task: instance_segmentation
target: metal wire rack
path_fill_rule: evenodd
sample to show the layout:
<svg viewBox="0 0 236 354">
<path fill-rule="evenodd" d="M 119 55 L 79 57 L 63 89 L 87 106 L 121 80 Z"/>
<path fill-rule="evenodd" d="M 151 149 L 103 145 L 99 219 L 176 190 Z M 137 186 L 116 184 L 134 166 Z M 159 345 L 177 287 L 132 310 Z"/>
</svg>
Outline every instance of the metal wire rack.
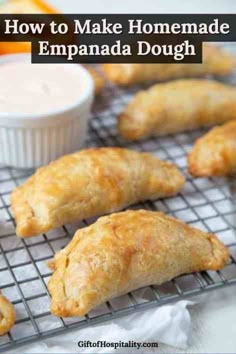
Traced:
<svg viewBox="0 0 236 354">
<path fill-rule="evenodd" d="M 55 252 L 65 246 L 70 240 L 75 230 L 89 224 L 92 220 L 86 220 L 76 225 L 67 225 L 37 237 L 28 239 L 18 239 L 15 234 L 14 220 L 11 213 L 9 199 L 11 191 L 15 186 L 21 184 L 33 171 L 18 170 L 5 166 L 0 166 L 0 287 L 3 292 L 14 304 L 17 315 L 17 320 L 15 325 L 8 335 L 0 337 L 0 351 L 5 351 L 16 346 L 28 343 L 67 331 L 73 328 L 78 329 L 138 311 L 161 305 L 236 283 L 236 245 L 235 232 L 236 206 L 234 199 L 236 189 L 234 180 L 222 178 L 206 178 L 192 179 L 186 172 L 186 155 L 194 140 L 204 132 L 199 131 L 158 138 L 152 138 L 142 142 L 128 144 L 117 135 L 115 122 L 117 116 L 137 88 L 128 91 L 110 85 L 105 88 L 103 93 L 96 103 L 91 118 L 87 146 L 122 146 L 144 151 L 152 152 L 161 158 L 173 161 L 183 170 L 187 180 L 184 190 L 176 197 L 154 201 L 149 201 L 133 207 L 154 210 L 160 210 L 177 217 L 188 223 L 201 229 L 216 233 L 229 246 L 231 253 L 230 261 L 222 271 L 214 272 L 204 272 L 182 276 L 161 286 L 152 286 L 138 290 L 116 299 L 110 301 L 82 318 L 58 318 L 51 315 L 49 309 L 50 300 L 47 288 L 47 282 L 50 276 L 50 272 L 46 265 L 46 261 L 52 258 Z"/>
</svg>

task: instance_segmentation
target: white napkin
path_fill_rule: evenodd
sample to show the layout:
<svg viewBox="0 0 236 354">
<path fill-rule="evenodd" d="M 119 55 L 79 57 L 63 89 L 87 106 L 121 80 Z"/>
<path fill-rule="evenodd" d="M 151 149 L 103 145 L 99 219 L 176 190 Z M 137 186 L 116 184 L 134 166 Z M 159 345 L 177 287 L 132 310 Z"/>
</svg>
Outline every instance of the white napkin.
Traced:
<svg viewBox="0 0 236 354">
<path fill-rule="evenodd" d="M 132 341 L 140 343 L 154 342 L 163 343 L 179 348 L 186 348 L 191 334 L 191 320 L 187 305 L 192 305 L 194 302 L 186 301 L 181 301 L 171 305 L 167 305 L 141 312 L 122 318 L 91 327 L 61 335 L 47 340 L 43 342 L 39 342 L 25 349 L 23 347 L 21 352 L 28 353 L 111 353 L 115 352 L 118 353 L 137 352 L 141 353 L 150 352 L 151 349 L 141 348 L 139 350 L 136 348 L 120 348 L 116 349 L 108 348 L 78 348 L 78 341 L 92 341 L 93 343 L 98 341 L 117 342 L 121 341 L 124 342 Z M 11 353 L 18 353 L 19 349 L 15 351 L 11 351 Z M 152 348 L 152 353 L 156 350 Z"/>
</svg>

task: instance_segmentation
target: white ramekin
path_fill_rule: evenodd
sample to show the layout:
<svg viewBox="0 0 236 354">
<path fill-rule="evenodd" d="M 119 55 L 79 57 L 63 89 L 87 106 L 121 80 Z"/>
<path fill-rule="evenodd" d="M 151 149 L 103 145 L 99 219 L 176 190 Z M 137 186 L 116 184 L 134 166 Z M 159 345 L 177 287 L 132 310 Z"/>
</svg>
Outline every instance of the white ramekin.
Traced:
<svg viewBox="0 0 236 354">
<path fill-rule="evenodd" d="M 19 168 L 34 168 L 48 163 L 63 155 L 77 150 L 83 146 L 86 137 L 87 125 L 93 99 L 94 85 L 93 80 L 88 71 L 78 64 L 63 64 L 66 65 L 73 65 L 80 73 L 81 80 L 85 83 L 83 91 L 78 90 L 78 100 L 75 105 L 69 107 L 59 111 L 56 111 L 45 114 L 37 114 L 37 107 L 35 107 L 35 114 L 19 115 L 15 114 L 10 116 L 7 116 L 0 112 L 0 163 Z M 30 61 L 30 55 L 26 54 L 14 54 L 12 55 L 4 55 L 0 56 L 0 65 L 5 63 L 18 61 Z"/>
</svg>

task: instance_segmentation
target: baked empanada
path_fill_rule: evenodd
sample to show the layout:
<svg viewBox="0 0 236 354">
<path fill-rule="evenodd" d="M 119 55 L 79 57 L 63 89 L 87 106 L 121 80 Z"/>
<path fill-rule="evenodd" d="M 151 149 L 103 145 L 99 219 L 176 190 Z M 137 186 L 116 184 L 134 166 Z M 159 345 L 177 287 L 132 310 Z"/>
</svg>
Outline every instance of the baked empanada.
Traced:
<svg viewBox="0 0 236 354">
<path fill-rule="evenodd" d="M 0 335 L 3 335 L 7 333 L 13 326 L 15 322 L 15 311 L 13 305 L 1 294 L 1 290 L 0 292 Z"/>
<path fill-rule="evenodd" d="M 216 127 L 202 137 L 197 140 L 188 156 L 188 168 L 189 172 L 194 176 L 222 176 L 236 173 L 236 120 L 227 123 L 222 126 Z"/>
<path fill-rule="evenodd" d="M 25 183 L 14 191 L 11 197 L 12 209 L 17 225 L 17 233 L 21 238 L 42 233 L 61 225 L 90 217 L 97 216 L 119 210 L 134 203 L 148 199 L 154 199 L 174 195 L 180 190 L 184 182 L 184 178 L 174 164 L 162 161 L 150 154 L 119 148 L 93 148 L 74 153 L 61 158 L 47 166 L 41 168 Z"/>
<path fill-rule="evenodd" d="M 58 316 L 81 316 L 87 313 L 96 306 L 112 298 L 131 291 L 135 289 L 153 284 L 161 284 L 182 274 L 205 270 L 220 270 L 225 264 L 229 255 L 227 248 L 213 235 L 193 228 L 174 218 L 167 216 L 162 213 L 143 210 L 136 211 L 131 210 L 103 217 L 91 226 L 78 230 L 70 243 L 61 251 L 57 253 L 53 261 L 48 264 L 54 271 L 48 285 L 49 291 L 52 297 L 51 312 Z"/>
<path fill-rule="evenodd" d="M 120 116 L 118 122 L 118 128 L 121 135 L 128 140 L 136 140 L 151 136 L 157 136 L 191 130 L 201 127 L 222 123 L 236 118 L 236 88 L 215 81 L 200 79 L 188 79 L 184 80 L 178 80 L 167 83 L 157 84 L 147 90 L 139 92 L 128 105 Z"/>
<path fill-rule="evenodd" d="M 137 64 L 103 64 L 102 69 L 109 80 L 116 84 L 126 86 L 139 83 L 180 78 L 181 77 L 191 77 L 204 76 L 209 74 L 211 75 L 220 76 L 229 75 L 232 71 L 235 63 L 233 57 L 220 48 L 206 44 L 203 47 L 203 64 L 187 64 L 183 63 L 179 64 L 143 64 L 145 63 Z"/>
</svg>

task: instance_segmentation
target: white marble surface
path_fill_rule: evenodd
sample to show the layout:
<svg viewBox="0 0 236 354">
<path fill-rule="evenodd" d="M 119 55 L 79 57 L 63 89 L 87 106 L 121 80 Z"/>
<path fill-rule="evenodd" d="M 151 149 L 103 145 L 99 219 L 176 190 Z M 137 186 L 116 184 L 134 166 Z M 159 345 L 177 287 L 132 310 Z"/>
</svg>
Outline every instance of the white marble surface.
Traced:
<svg viewBox="0 0 236 354">
<path fill-rule="evenodd" d="M 235 300 L 236 286 L 233 286 L 226 289 L 218 290 L 197 298 L 198 302 L 195 306 L 190 309 L 192 320 L 193 333 L 191 343 L 188 349 L 183 352 L 190 353 L 236 353 L 236 304 Z M 74 0 L 51 0 L 51 3 L 64 12 L 71 13 L 168 13 L 234 13 L 236 10 L 236 0 L 186 0 L 148 0 L 144 1 L 132 0 L 121 0 L 117 1 L 107 0 L 88 0 L 84 1 Z M 159 348 L 156 352 L 160 353 L 164 352 L 169 353 L 179 353 L 182 351 L 161 344 Z M 32 354 L 36 348 L 31 344 Z M 64 347 L 61 352 L 66 352 Z M 25 348 L 29 353 L 29 347 Z M 55 352 L 59 352 L 57 347 Z"/>
</svg>

